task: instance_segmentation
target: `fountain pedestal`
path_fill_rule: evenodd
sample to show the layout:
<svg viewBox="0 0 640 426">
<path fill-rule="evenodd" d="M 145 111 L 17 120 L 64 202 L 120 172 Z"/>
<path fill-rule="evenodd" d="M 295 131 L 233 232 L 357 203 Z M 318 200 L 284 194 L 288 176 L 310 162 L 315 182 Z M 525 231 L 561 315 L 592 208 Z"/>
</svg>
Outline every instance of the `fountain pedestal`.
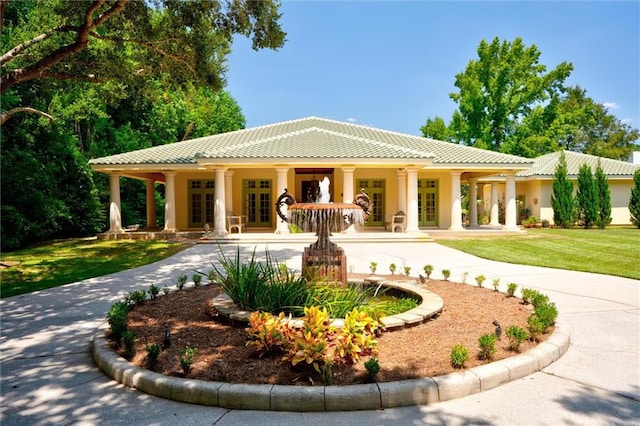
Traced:
<svg viewBox="0 0 640 426">
<path fill-rule="evenodd" d="M 367 215 L 370 202 L 369 198 L 363 191 L 353 204 L 343 203 L 296 203 L 294 198 L 286 190 L 278 199 L 276 206 L 278 214 L 283 221 L 290 222 L 296 225 L 306 232 L 316 232 L 317 241 L 304 249 L 302 261 L 302 274 L 308 280 L 326 279 L 333 282 L 347 283 L 347 264 L 345 251 L 329 240 L 331 231 L 342 232 L 353 224 L 361 225 Z M 281 208 L 283 204 L 289 205 L 287 212 L 289 217 L 282 213 Z"/>
</svg>

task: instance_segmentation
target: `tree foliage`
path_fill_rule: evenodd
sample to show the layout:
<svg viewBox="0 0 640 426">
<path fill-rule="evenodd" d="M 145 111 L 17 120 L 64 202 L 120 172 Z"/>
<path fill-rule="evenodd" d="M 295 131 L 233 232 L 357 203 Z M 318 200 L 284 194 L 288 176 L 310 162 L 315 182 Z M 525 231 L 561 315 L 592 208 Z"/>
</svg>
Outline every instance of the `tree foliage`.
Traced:
<svg viewBox="0 0 640 426">
<path fill-rule="evenodd" d="M 573 185 L 568 178 L 566 161 L 564 152 L 562 152 L 557 166 L 555 172 L 552 187 L 552 194 L 551 201 L 553 212 L 554 224 L 563 228 L 570 228 L 575 221 L 575 212 L 573 192 Z"/>
<path fill-rule="evenodd" d="M 580 224 L 586 229 L 591 229 L 598 219 L 599 206 L 599 202 L 597 190 L 593 176 L 592 171 L 590 166 L 586 164 L 582 164 L 579 169 L 577 180 L 578 185 L 576 197 L 576 205 L 578 212 L 578 219 Z"/>
<path fill-rule="evenodd" d="M 88 159 L 243 128 L 245 119 L 239 106 L 230 94 L 219 89 L 224 83 L 224 61 L 234 33 L 253 37 L 254 48 L 276 47 L 282 44 L 284 33 L 280 30 L 276 2 L 219 2 L 131 1 L 99 25 L 82 19 L 95 20 L 121 3 L 117 1 L 7 1 L 2 0 L 2 35 L 4 54 L 2 61 L 2 109 L 4 113 L 25 106 L 42 114 L 18 114 L 2 125 L 1 168 L 2 217 L 0 241 L 3 251 L 50 239 L 92 235 L 105 229 L 109 194 L 108 177 L 102 174 L 93 175 L 87 164 Z M 146 225 L 145 182 L 124 178 L 121 183 L 122 223 Z M 49 60 L 76 42 L 82 25 L 93 27 L 84 48 L 57 61 Z M 162 186 L 156 186 L 157 219 L 162 220 Z M 25 73 L 44 63 L 51 65 L 25 79 L 10 76 Z"/>
<path fill-rule="evenodd" d="M 595 182 L 598 201 L 598 213 L 596 223 L 599 228 L 603 229 L 612 222 L 611 213 L 612 212 L 610 189 L 608 180 L 599 161 L 595 174 Z"/>
<path fill-rule="evenodd" d="M 455 85 L 459 90 L 449 95 L 459 106 L 452 120 L 452 126 L 461 141 L 465 144 L 501 152 L 504 143 L 513 135 L 519 121 L 528 114 L 534 106 L 560 94 L 565 80 L 570 74 L 574 66 L 564 61 L 548 73 L 546 67 L 538 62 L 541 53 L 535 45 L 527 47 L 519 37 L 512 42 L 500 41 L 497 37 L 490 43 L 482 40 L 477 50 L 478 59 L 470 61 L 463 72 L 455 75 Z"/>
<path fill-rule="evenodd" d="M 631 190 L 631 194 L 628 206 L 629 208 L 632 223 L 636 225 L 640 230 L 640 169 L 637 169 L 634 174 L 634 185 Z"/>
<path fill-rule="evenodd" d="M 16 85 L 43 78 L 96 82 L 115 81 L 129 83 L 154 77 L 170 80 L 172 84 L 183 86 L 191 82 L 216 90 L 224 86 L 225 59 L 231 49 L 234 35 L 238 34 L 251 37 L 253 49 L 282 47 L 286 35 L 280 27 L 279 3 L 275 0 L 248 1 L 244 0 L 229 2 L 224 1 L 122 0 L 34 0 L 21 2 L 1 0 L 3 51 L 0 61 L 2 72 L 0 93 L 4 94 Z M 11 117 L 15 110 L 4 110 L 2 122 Z"/>
<path fill-rule="evenodd" d="M 423 136 L 532 158 L 562 149 L 621 160 L 625 160 L 632 151 L 638 147 L 634 144 L 640 136 L 640 131 L 622 122 L 609 112 L 606 107 L 586 95 L 586 90 L 579 87 L 567 87 L 563 84 L 573 69 L 572 65 L 564 62 L 549 72 L 539 61 L 540 53 L 535 45 L 528 47 L 517 37 L 512 43 L 505 41 L 501 42 L 496 38 L 490 44 L 483 40 L 478 49 L 478 59 L 470 61 L 464 71 L 455 76 L 455 86 L 460 90 L 449 95 L 458 105 L 448 124 L 440 117 L 429 118 L 421 129 Z"/>
</svg>

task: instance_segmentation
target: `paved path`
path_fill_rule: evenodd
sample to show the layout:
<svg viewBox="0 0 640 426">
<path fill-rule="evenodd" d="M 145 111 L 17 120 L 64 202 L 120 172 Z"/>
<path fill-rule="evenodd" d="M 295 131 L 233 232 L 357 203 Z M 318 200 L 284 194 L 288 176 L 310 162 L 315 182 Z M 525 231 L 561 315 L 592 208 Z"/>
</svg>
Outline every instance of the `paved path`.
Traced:
<svg viewBox="0 0 640 426">
<path fill-rule="evenodd" d="M 499 277 L 503 286 L 510 282 L 542 290 L 558 305 L 562 322 L 570 327 L 572 344 L 565 356 L 538 373 L 479 394 L 433 405 L 361 412 L 305 413 L 241 411 L 178 403 L 147 395 L 107 379 L 92 363 L 89 352 L 89 339 L 100 325 L 112 303 L 133 289 L 147 289 L 152 282 L 161 287 L 175 284 L 176 276 L 196 270 L 208 270 L 218 250 L 216 245 L 198 245 L 158 263 L 45 291 L 0 300 L 0 421 L 1 425 L 95 424 L 124 425 L 241 425 L 246 424 L 301 425 L 356 425 L 481 424 L 518 425 L 581 424 L 596 425 L 637 424 L 640 414 L 640 281 L 593 274 L 507 264 L 485 260 L 433 243 L 341 243 L 348 257 L 349 270 L 368 273 L 370 261 L 378 262 L 379 271 L 385 270 L 392 261 L 400 268 L 406 264 L 416 273 L 427 263 L 435 266 L 433 277 L 439 278 L 442 269 L 451 269 L 453 280 L 460 280 L 465 271 L 470 278 L 483 273 L 489 280 Z M 299 270 L 302 244 L 269 244 L 271 255 Z M 254 245 L 242 245 L 240 251 L 250 254 Z"/>
</svg>

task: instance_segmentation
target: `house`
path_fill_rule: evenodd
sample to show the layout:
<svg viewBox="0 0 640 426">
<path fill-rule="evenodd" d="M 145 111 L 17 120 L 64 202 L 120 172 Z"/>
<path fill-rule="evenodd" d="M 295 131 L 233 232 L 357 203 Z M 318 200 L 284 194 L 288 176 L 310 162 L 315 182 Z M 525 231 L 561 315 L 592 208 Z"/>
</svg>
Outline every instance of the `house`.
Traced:
<svg viewBox="0 0 640 426">
<path fill-rule="evenodd" d="M 589 165 L 594 174 L 599 162 L 608 180 L 610 189 L 612 210 L 612 225 L 626 225 L 631 223 L 628 205 L 633 184 L 633 176 L 636 170 L 640 169 L 640 164 L 636 164 L 569 151 L 565 151 L 565 159 L 567 166 L 567 174 L 577 190 L 577 178 L 580 167 L 584 164 Z M 553 210 L 551 204 L 552 187 L 555 171 L 559 163 L 561 152 L 554 152 L 536 158 L 530 169 L 521 171 L 516 174 L 517 188 L 517 196 L 530 211 L 532 215 L 542 219 L 546 219 L 553 224 Z"/>
<path fill-rule="evenodd" d="M 219 238 L 229 233 L 227 216 L 243 217 L 247 231 L 287 233 L 290 228 L 276 215 L 275 202 L 286 189 L 298 202 L 313 198 L 317 182 L 327 177 L 330 183 L 330 202 L 350 203 L 363 188 L 371 198 L 372 210 L 365 227 L 381 230 L 394 214 L 401 211 L 406 213 L 406 232 L 434 229 L 463 230 L 461 185 L 468 184 L 471 197 L 487 197 L 480 205 L 490 210 L 491 224 L 506 230 L 518 230 L 516 179 L 536 178 L 522 175 L 532 168 L 534 160 L 435 140 L 316 117 L 310 117 L 210 136 L 90 160 L 92 170 L 110 175 L 110 233 L 122 233 L 120 210 L 120 178 L 137 179 L 146 181 L 147 223 L 156 224 L 154 184 L 165 185 L 165 207 L 164 232 L 201 231 L 206 225 Z M 477 204 L 471 203 L 469 226 L 477 226 Z M 504 223 L 499 224 L 499 204 L 504 198 Z M 544 195 L 539 191 L 527 199 L 540 198 Z"/>
</svg>

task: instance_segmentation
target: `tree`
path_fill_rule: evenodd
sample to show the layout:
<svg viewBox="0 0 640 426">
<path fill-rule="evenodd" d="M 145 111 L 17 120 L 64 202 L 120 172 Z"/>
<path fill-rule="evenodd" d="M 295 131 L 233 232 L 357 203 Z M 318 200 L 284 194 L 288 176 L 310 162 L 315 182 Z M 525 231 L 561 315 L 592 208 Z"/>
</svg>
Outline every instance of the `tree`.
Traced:
<svg viewBox="0 0 640 426">
<path fill-rule="evenodd" d="M 595 174 L 595 182 L 598 201 L 598 213 L 596 223 L 599 228 L 603 229 L 611 223 L 611 199 L 609 183 L 607 178 L 599 161 Z"/>
<path fill-rule="evenodd" d="M 208 0 L 186 2 L 169 0 L 95 0 L 91 1 L 39 0 L 24 2 L 1 0 L 1 13 L 3 45 L 8 48 L 0 58 L 2 72 L 0 94 L 5 94 L 17 85 L 39 79 L 51 79 L 95 82 L 116 81 L 127 83 L 142 79 L 163 76 L 175 84 L 184 85 L 193 82 L 217 90 L 224 86 L 225 58 L 230 51 L 235 33 L 251 37 L 253 49 L 268 48 L 276 49 L 284 45 L 285 35 L 280 26 L 279 1 L 273 0 L 227 2 Z M 29 106 L 16 105 L 2 113 L 0 125 L 17 113 Z"/>
<path fill-rule="evenodd" d="M 640 169 L 637 169 L 634 174 L 634 185 L 631 191 L 631 195 L 628 206 L 629 208 L 632 223 L 636 225 L 640 230 Z"/>
<path fill-rule="evenodd" d="M 579 169 L 578 178 L 577 176 L 578 186 L 576 197 L 576 206 L 578 210 L 578 219 L 585 229 L 591 228 L 596 222 L 598 218 L 599 204 L 596 186 L 593 177 L 592 171 L 590 166 L 586 164 L 582 164 Z"/>
<path fill-rule="evenodd" d="M 453 141 L 453 133 L 445 123 L 441 117 L 436 116 L 434 119 L 428 118 L 424 126 L 420 129 L 424 137 L 444 141 Z"/>
<path fill-rule="evenodd" d="M 548 73 L 545 66 L 539 63 L 540 52 L 536 46 L 526 47 L 520 37 L 516 38 L 513 42 L 501 41 L 497 37 L 490 43 L 482 40 L 477 51 L 479 59 L 470 61 L 464 71 L 455 76 L 455 86 L 460 90 L 449 95 L 459 106 L 452 119 L 452 126 L 458 137 L 464 144 L 502 152 L 502 146 L 514 133 L 518 123 L 524 117 L 528 115 L 533 107 L 558 95 L 563 89 L 563 83 L 570 74 L 573 68 L 571 64 L 564 62 Z"/>
<path fill-rule="evenodd" d="M 559 162 L 556 168 L 553 181 L 551 202 L 554 213 L 554 224 L 563 228 L 570 228 L 575 221 L 575 212 L 573 192 L 573 185 L 568 178 L 566 160 L 563 151 L 560 156 Z"/>
</svg>

